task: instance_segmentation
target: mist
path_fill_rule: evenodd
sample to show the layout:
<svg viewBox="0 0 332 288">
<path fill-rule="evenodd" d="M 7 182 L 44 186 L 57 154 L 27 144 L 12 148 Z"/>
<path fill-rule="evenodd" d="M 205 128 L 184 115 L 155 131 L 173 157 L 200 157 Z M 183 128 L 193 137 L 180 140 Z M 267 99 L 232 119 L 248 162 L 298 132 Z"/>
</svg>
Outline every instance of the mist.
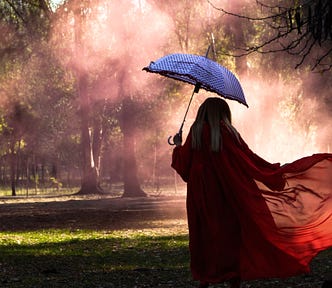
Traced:
<svg viewBox="0 0 332 288">
<path fill-rule="evenodd" d="M 285 84 L 280 81 L 270 81 L 270 83 L 266 83 L 251 79 L 244 79 L 243 84 L 244 90 L 247 91 L 249 107 L 248 111 L 231 103 L 235 125 L 239 130 L 253 151 L 269 161 L 285 163 L 293 161 L 301 157 L 320 152 L 328 152 L 329 148 L 329 130 L 331 120 L 331 116 L 325 110 L 324 103 L 319 103 L 316 97 L 299 97 L 300 102 L 296 108 L 292 98 L 298 92 L 298 88 L 290 84 Z"/>
<path fill-rule="evenodd" d="M 331 140 L 330 136 L 331 126 L 331 115 L 324 105 L 324 103 L 320 103 L 315 97 L 312 98 L 302 99 L 301 107 L 295 108 L 292 99 L 288 99 L 290 91 L 295 88 L 293 86 L 283 85 L 280 81 L 275 81 L 274 85 L 269 84 L 265 84 L 253 78 L 248 80 L 244 78 L 241 82 L 247 101 L 249 108 L 230 100 L 226 100 L 230 107 L 232 112 L 232 122 L 243 138 L 254 152 L 270 162 L 288 163 L 302 157 L 321 152 L 331 152 Z M 190 109 L 184 128 L 184 135 L 188 133 L 190 126 L 193 122 L 199 105 L 203 102 L 206 97 L 218 97 L 212 93 L 200 91 Z M 181 115 L 177 119 L 178 128 L 182 120 Z M 185 106 L 180 110 L 184 115 Z M 300 109 L 295 115 L 294 109 Z M 189 99 L 189 89 L 186 93 Z"/>
<path fill-rule="evenodd" d="M 145 72 L 141 69 L 166 54 L 177 53 L 188 53 L 204 55 L 209 45 L 213 44 L 214 50 L 208 55 L 235 73 L 242 85 L 249 107 L 227 99 L 232 111 L 234 125 L 254 152 L 269 161 L 285 163 L 307 155 L 320 152 L 330 152 L 332 145 L 330 136 L 332 112 L 330 99 L 332 90 L 330 71 L 322 75 L 304 68 L 294 69 L 296 62 L 288 55 L 288 63 L 283 59 L 284 53 L 273 56 L 253 54 L 242 58 L 223 56 L 221 52 L 240 43 L 244 46 L 243 29 L 237 27 L 239 19 L 223 15 L 206 1 L 159 1 L 155 0 L 119 1 L 100 1 L 90 1 L 88 8 L 80 6 L 81 1 L 66 1 L 55 10 L 48 41 L 52 49 L 51 53 L 64 69 L 63 82 L 75 85 L 75 77 L 79 74 L 88 75 L 90 104 L 101 100 L 110 102 L 115 111 L 125 97 L 135 102 L 134 135 L 135 149 L 138 162 L 139 174 L 145 179 L 150 179 L 157 169 L 173 177 L 173 172 L 170 167 L 172 147 L 167 144 L 167 138 L 178 132 L 193 89 L 190 85 Z M 195 118 L 197 109 L 206 97 L 220 97 L 215 94 L 200 90 L 195 96 L 184 126 L 184 138 Z M 212 2 L 235 13 L 246 6 L 248 1 L 220 1 Z M 121 155 L 115 147 L 108 165 L 114 165 L 113 161 Z M 36 60 L 32 57 L 26 61 L 26 67 L 36 67 Z M 15 87 L 12 76 L 3 84 Z M 80 19 L 73 11 L 82 11 Z M 20 74 L 17 81 L 22 81 L 25 75 Z M 120 141 L 112 139 L 113 144 Z M 38 65 L 43 66 L 42 61 Z M 26 77 L 26 81 L 32 80 Z"/>
</svg>

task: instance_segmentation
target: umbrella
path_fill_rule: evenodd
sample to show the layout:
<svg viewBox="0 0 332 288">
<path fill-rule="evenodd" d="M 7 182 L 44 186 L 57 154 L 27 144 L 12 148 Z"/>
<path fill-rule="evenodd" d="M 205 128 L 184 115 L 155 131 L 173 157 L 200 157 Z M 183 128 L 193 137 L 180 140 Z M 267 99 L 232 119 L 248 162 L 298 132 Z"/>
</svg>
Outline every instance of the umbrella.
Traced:
<svg viewBox="0 0 332 288">
<path fill-rule="evenodd" d="M 181 126 L 178 134 L 182 136 L 182 130 L 194 93 L 198 93 L 201 88 L 211 92 L 213 92 L 225 98 L 238 101 L 248 107 L 241 85 L 235 75 L 228 69 L 207 57 L 208 55 L 209 49 L 208 49 L 205 57 L 197 55 L 176 53 L 177 54 L 170 54 L 163 57 L 154 62 L 151 62 L 149 66 L 143 68 L 146 72 L 156 73 L 171 78 L 195 85 L 194 89 Z M 175 144 L 170 142 L 170 137 L 168 142 L 172 145 Z"/>
</svg>

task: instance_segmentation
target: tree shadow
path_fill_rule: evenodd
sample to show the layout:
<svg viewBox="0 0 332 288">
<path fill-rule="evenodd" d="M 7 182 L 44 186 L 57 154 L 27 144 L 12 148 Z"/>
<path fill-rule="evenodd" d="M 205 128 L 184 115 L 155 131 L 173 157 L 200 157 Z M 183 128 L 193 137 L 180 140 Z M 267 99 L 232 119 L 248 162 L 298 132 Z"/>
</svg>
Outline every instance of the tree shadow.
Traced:
<svg viewBox="0 0 332 288">
<path fill-rule="evenodd" d="M 22 245 L 16 244 L 8 246 L 0 246 L 1 261 L 0 278 L 0 287 L 134 287 L 194 287 L 191 278 L 188 265 L 189 259 L 186 234 L 177 236 L 144 236 L 133 238 L 114 238 L 73 241 L 66 241 L 58 243 L 45 243 L 33 245 Z"/>
<path fill-rule="evenodd" d="M 106 198 L 90 200 L 78 200 L 35 202 L 2 204 L 0 212 L 0 231 L 32 231 L 46 229 L 82 229 L 105 230 L 139 229 L 150 228 L 155 228 L 167 226 L 167 221 L 175 221 L 180 220 L 184 222 L 186 218 L 185 201 L 183 197 L 146 197 L 142 198 Z"/>
<path fill-rule="evenodd" d="M 110 237 L 106 239 L 72 240 L 55 243 L 44 243 L 28 245 L 21 245 L 17 244 L 5 246 L 0 246 L 1 263 L 0 270 L 0 286 L 13 288 L 22 287 L 60 287 L 64 288 L 75 287 L 181 287 L 197 287 L 197 283 L 192 280 L 189 268 L 188 235 L 175 235 L 165 236 Z M 314 288 L 319 288 L 324 280 L 323 274 L 330 268 L 327 264 L 332 251 L 327 251 L 313 261 L 313 267 L 316 271 L 310 275 L 297 276 L 286 279 L 272 279 L 249 281 L 243 283 L 243 288 L 281 288 L 291 287 Z M 228 287 L 226 283 L 220 283 L 210 287 Z"/>
<path fill-rule="evenodd" d="M 15 244 L 0 246 L 0 287 L 117 287 L 197 287 L 197 283 L 192 280 L 189 269 L 188 236 L 186 232 L 186 215 L 184 198 L 140 198 L 121 200 L 117 199 L 74 200 L 7 204 L 1 206 L 0 215 L 0 229 L 5 232 L 28 231 L 36 231 L 48 229 L 63 229 L 75 232 L 80 230 L 105 231 L 105 239 L 72 239 L 56 243 L 50 242 L 29 245 Z M 331 260 L 332 250 L 328 250 L 321 253 L 312 261 L 313 273 L 287 279 L 270 279 L 244 282 L 243 288 L 256 287 L 262 288 L 287 287 L 316 288 L 320 287 L 324 279 L 331 271 L 332 267 Z M 122 235 L 127 235 L 125 230 L 146 229 L 176 229 L 176 225 L 183 225 L 178 236 L 176 231 L 170 236 L 149 236 L 143 233 L 138 237 L 112 237 L 112 231 L 121 230 Z M 228 287 L 225 283 L 210 287 Z"/>
</svg>

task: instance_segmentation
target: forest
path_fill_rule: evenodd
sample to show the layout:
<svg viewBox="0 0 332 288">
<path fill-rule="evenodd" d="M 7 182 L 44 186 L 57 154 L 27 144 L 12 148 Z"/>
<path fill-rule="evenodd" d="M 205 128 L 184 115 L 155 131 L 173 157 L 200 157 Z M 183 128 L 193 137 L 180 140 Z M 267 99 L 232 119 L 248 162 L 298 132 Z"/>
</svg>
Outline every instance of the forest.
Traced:
<svg viewBox="0 0 332 288">
<path fill-rule="evenodd" d="M 123 197 L 140 196 L 166 191 L 181 191 L 182 183 L 170 167 L 172 147 L 167 144 L 167 138 L 177 132 L 187 105 L 192 86 L 141 71 L 152 61 L 170 53 L 186 53 L 205 55 L 208 47 L 212 47 L 208 56 L 238 75 L 250 108 L 242 107 L 237 103 L 230 103 L 236 127 L 259 155 L 276 162 L 289 162 L 297 157 L 322 151 L 327 152 L 331 150 L 332 83 L 331 78 L 331 3 L 327 1 L 263 1 L 183 0 L 174 2 L 170 0 L 105 1 L 101 0 L 68 0 L 60 2 L 46 0 L 20 1 L 0 0 L 1 23 L 0 62 L 0 187 L 3 195 L 27 195 L 51 193 L 72 193 L 87 194 L 120 193 Z M 202 91 L 195 96 L 183 132 L 188 131 L 198 106 L 210 93 Z"/>
<path fill-rule="evenodd" d="M 190 232 L 186 184 L 171 167 L 173 147 L 168 142 L 177 132 L 188 110 L 182 137 L 187 136 L 200 105 L 206 98 L 221 96 L 201 89 L 196 94 L 193 85 L 144 71 L 151 63 L 169 54 L 180 53 L 205 56 L 232 71 L 241 84 L 248 106 L 226 99 L 232 111 L 232 123 L 255 154 L 282 168 L 294 160 L 320 152 L 332 152 L 332 0 L 27 0 L 0 0 L 0 286 L 11 288 L 83 288 L 206 287 L 191 275 Z M 308 251 L 318 252 L 310 260 L 310 271 L 287 278 L 241 278 L 243 288 L 329 288 L 332 282 L 332 251 L 330 247 L 331 208 L 325 214 L 324 205 L 331 205 L 331 197 L 317 193 L 313 188 L 310 193 L 286 191 L 280 195 L 280 203 L 297 211 L 291 227 L 282 222 L 287 240 L 300 247 L 301 242 L 308 244 Z M 249 225 L 242 225 L 235 236 L 252 254 L 243 253 L 248 266 L 263 275 L 267 265 L 257 265 L 252 256 L 257 256 L 272 267 L 273 275 L 281 275 L 274 265 L 282 269 L 293 265 L 274 258 L 281 241 L 274 245 L 268 237 L 264 243 L 274 248 L 273 253 L 262 253 L 264 245 L 250 245 L 248 238 L 260 239 L 262 232 L 256 233 L 257 219 L 264 219 L 264 229 L 274 229 L 272 216 L 256 209 L 259 199 L 243 188 L 237 195 L 232 189 L 214 190 L 227 199 L 220 210 L 214 198 L 209 195 L 212 209 L 196 208 L 201 211 L 231 211 L 230 216 L 213 218 L 210 233 L 196 233 L 210 240 L 206 246 L 225 249 L 230 257 L 222 257 L 217 253 L 205 253 L 213 258 L 229 260 L 243 248 L 229 249 L 231 240 L 216 246 L 214 224 L 224 222 L 220 230 L 234 226 L 240 213 Z M 228 194 L 245 196 L 253 210 L 245 210 L 245 205 L 227 208 Z M 331 183 L 330 172 L 317 165 L 317 179 L 329 178 L 324 191 L 330 191 Z M 280 252 L 288 251 L 289 259 L 304 259 L 307 251 L 292 253 L 287 244 Z M 309 212 L 298 203 L 311 194 Z M 210 284 L 211 288 L 229 287 L 227 282 Z M 315 220 L 305 226 L 305 211 Z M 264 203 L 273 206 L 272 191 Z M 274 206 L 276 219 L 282 214 Z M 255 186 L 254 177 L 247 176 Z M 190 94 L 194 98 L 189 108 Z M 311 208 L 320 203 L 320 209 Z"/>
</svg>

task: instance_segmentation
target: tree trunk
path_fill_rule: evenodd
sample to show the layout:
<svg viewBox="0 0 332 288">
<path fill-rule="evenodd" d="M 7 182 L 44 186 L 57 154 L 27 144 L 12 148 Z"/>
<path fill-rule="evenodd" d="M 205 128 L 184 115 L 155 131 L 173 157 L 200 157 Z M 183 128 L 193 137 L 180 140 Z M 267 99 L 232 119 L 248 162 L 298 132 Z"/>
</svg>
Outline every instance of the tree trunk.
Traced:
<svg viewBox="0 0 332 288">
<path fill-rule="evenodd" d="M 16 196 L 16 155 L 14 149 L 15 149 L 14 146 L 15 144 L 12 143 L 12 146 L 10 154 L 10 178 L 11 184 L 12 196 Z"/>
<path fill-rule="evenodd" d="M 15 172 L 15 167 L 12 167 L 11 165 L 11 186 L 12 196 L 16 196 L 16 187 Z M 14 158 L 14 155 L 12 155 L 12 158 Z"/>
<path fill-rule="evenodd" d="M 237 17 L 228 17 L 227 24 L 224 28 L 226 35 L 232 35 L 234 44 L 232 44 L 236 47 L 241 47 L 242 44 L 245 43 L 245 37 L 243 27 L 239 25 Z M 248 73 L 247 59 L 246 55 L 241 57 L 235 57 L 235 60 L 236 72 L 241 75 L 247 75 Z M 232 12 L 240 15 L 242 11 L 242 5 L 239 3 L 231 2 L 233 3 L 228 3 L 229 7 L 229 8 Z"/>
<path fill-rule="evenodd" d="M 93 148 L 92 129 L 90 126 L 91 116 L 91 103 L 88 91 L 88 73 L 83 65 L 82 67 L 78 66 L 76 71 L 78 96 L 80 103 L 81 136 L 82 167 L 82 179 L 81 188 L 77 194 L 99 194 L 103 192 L 99 185 L 98 173 L 97 168 L 94 162 Z M 87 57 L 84 46 L 82 25 L 85 20 L 85 16 L 81 9 L 77 9 L 74 14 L 75 20 L 75 50 L 77 61 L 81 57 Z"/>
<path fill-rule="evenodd" d="M 123 100 L 121 128 L 123 133 L 123 144 L 124 146 L 123 151 L 124 169 L 123 173 L 124 181 L 124 193 L 122 197 L 147 197 L 146 193 L 141 189 L 137 173 L 137 166 L 135 154 L 135 135 L 134 131 L 135 129 L 134 108 L 134 104 L 132 100 L 128 98 Z"/>
<path fill-rule="evenodd" d="M 77 194 L 99 194 L 104 192 L 99 185 L 98 173 L 97 168 L 94 162 L 94 155 L 92 138 L 91 134 L 92 132 L 89 125 L 90 121 L 90 102 L 88 94 L 88 84 L 87 73 L 82 73 L 84 74 L 79 75 L 78 82 L 78 90 L 79 96 L 81 103 L 80 111 L 81 121 L 81 137 L 82 159 L 82 168 L 83 172 L 81 188 Z"/>
</svg>

